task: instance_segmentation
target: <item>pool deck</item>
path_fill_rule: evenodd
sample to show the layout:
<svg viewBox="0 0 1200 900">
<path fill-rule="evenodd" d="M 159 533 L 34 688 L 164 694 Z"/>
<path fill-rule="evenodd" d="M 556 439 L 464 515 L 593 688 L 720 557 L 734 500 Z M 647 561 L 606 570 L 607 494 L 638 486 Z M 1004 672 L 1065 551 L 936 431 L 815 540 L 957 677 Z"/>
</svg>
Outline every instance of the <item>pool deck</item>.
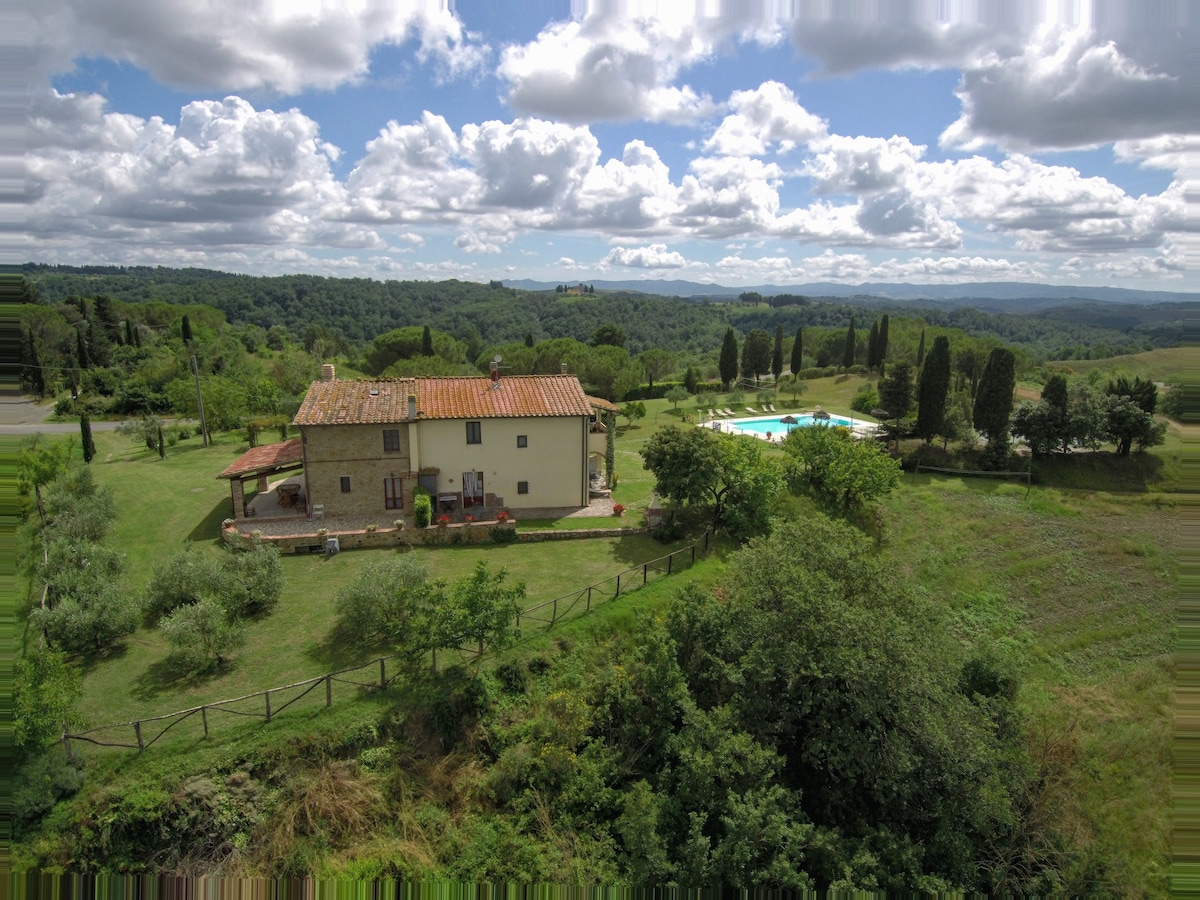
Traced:
<svg viewBox="0 0 1200 900">
<path fill-rule="evenodd" d="M 790 427 L 784 424 L 780 433 L 772 433 L 769 439 L 764 433 L 739 426 L 752 422 L 776 422 L 784 415 L 793 415 L 797 417 L 811 416 L 814 410 L 802 410 L 767 415 L 709 419 L 705 418 L 698 426 L 715 430 L 728 434 L 748 435 L 775 443 L 780 443 Z M 837 414 L 830 414 L 839 419 L 849 419 L 851 424 L 847 426 L 856 437 L 865 438 L 873 437 L 881 426 L 875 422 L 865 419 L 859 419 Z"/>
</svg>

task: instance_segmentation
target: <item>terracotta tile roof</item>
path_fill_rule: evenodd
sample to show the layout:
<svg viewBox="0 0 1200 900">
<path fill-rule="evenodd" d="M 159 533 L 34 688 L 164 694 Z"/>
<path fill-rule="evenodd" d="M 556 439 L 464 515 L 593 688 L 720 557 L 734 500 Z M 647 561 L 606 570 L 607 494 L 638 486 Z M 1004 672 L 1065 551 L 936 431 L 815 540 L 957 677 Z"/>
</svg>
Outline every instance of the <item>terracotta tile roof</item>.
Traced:
<svg viewBox="0 0 1200 900">
<path fill-rule="evenodd" d="M 620 412 L 620 408 L 615 403 L 603 398 L 587 395 L 586 398 L 591 406 L 615 412 Z"/>
<path fill-rule="evenodd" d="M 415 392 L 419 419 L 473 419 L 477 418 L 591 416 L 591 405 L 575 375 L 549 375 L 544 376 L 502 376 L 495 385 L 485 376 L 412 378 L 377 381 L 319 381 L 312 384 L 294 420 L 295 425 L 364 424 L 403 422 L 408 421 L 407 396 Z"/>
<path fill-rule="evenodd" d="M 217 477 L 229 479 L 299 464 L 303 459 L 303 451 L 302 440 L 298 438 L 286 441 L 259 446 L 250 450 L 241 456 Z"/>
</svg>

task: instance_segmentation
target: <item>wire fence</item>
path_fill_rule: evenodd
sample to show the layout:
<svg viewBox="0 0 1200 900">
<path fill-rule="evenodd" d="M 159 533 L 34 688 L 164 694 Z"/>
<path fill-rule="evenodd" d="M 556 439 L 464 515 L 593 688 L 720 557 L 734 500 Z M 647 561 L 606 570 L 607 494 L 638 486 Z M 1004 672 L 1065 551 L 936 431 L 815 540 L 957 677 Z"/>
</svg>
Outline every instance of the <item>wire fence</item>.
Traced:
<svg viewBox="0 0 1200 900">
<path fill-rule="evenodd" d="M 185 734 L 190 726 L 193 738 L 209 737 L 211 728 L 219 722 L 232 720 L 236 717 L 261 719 L 266 723 L 308 698 L 308 706 L 333 706 L 336 686 L 348 686 L 356 696 L 362 690 L 384 690 L 409 670 L 401 661 L 410 661 L 407 656 L 397 654 L 379 658 L 345 669 L 229 699 L 216 701 L 165 714 L 63 734 L 62 740 L 69 753 L 73 740 L 101 747 L 144 751 L 178 728 L 177 734 Z M 517 629 L 542 625 L 547 630 L 569 618 L 577 618 L 648 583 L 652 578 L 665 577 L 691 566 L 698 556 L 708 552 L 712 532 L 706 532 L 697 542 L 663 556 L 643 563 L 587 587 L 519 611 L 514 622 Z M 362 672 L 371 672 L 356 679 L 349 676 Z M 477 653 L 469 648 L 460 648 L 465 652 Z"/>
</svg>

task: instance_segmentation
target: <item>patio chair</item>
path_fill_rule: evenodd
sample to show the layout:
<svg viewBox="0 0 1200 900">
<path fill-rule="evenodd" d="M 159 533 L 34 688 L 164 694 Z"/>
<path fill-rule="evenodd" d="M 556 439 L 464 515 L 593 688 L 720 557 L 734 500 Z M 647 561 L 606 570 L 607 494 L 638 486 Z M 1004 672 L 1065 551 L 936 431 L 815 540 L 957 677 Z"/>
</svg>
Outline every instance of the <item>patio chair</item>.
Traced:
<svg viewBox="0 0 1200 900">
<path fill-rule="evenodd" d="M 312 508 L 312 519 L 323 519 L 325 512 L 323 504 L 314 504 Z"/>
</svg>

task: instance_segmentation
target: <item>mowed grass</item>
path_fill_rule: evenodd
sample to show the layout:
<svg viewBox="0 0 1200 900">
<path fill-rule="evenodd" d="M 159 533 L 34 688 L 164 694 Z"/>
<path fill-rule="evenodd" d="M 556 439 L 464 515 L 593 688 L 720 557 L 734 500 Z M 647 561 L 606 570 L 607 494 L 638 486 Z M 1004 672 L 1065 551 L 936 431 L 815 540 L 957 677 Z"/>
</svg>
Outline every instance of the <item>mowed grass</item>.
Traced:
<svg viewBox="0 0 1200 900">
<path fill-rule="evenodd" d="M 172 668 L 166 643 L 155 629 L 143 628 L 126 639 L 121 648 L 88 664 L 82 712 L 91 725 L 129 721 L 279 686 L 349 666 L 388 652 L 386 647 L 369 647 L 336 632 L 335 596 L 370 561 L 401 552 L 413 552 L 433 577 L 452 581 L 470 572 L 479 560 L 508 571 L 508 580 L 525 582 L 528 607 L 573 592 L 660 557 L 688 542 L 664 545 L 638 532 L 619 537 L 503 545 L 458 546 L 396 550 L 348 551 L 331 558 L 305 555 L 281 557 L 286 581 L 281 602 L 270 615 L 247 624 L 247 643 L 227 670 L 205 677 L 185 677 Z M 114 434 L 97 434 L 98 456 L 92 465 L 98 480 L 114 490 L 119 511 L 110 542 L 127 553 L 126 589 L 143 592 L 156 566 L 190 545 L 193 553 L 225 554 L 219 540 L 220 521 L 231 513 L 227 481 L 215 478 L 247 446 L 232 436 L 222 436 L 208 449 L 195 439 L 176 445 L 164 460 Z M 610 519 L 571 520 L 571 526 L 612 524 Z M 631 478 L 629 484 L 645 486 L 645 479 Z M 623 590 L 641 579 L 624 582 Z"/>
<path fill-rule="evenodd" d="M 908 476 L 886 503 L 883 554 L 948 614 L 953 632 L 966 643 L 981 643 L 1012 659 L 1022 674 L 1022 701 L 1031 734 L 1044 734 L 1076 755 L 1066 788 L 1077 807 L 1083 838 L 1093 854 L 1111 862 L 1122 884 L 1111 887 L 1116 895 L 1165 896 L 1169 846 L 1172 702 L 1172 662 L 1180 544 L 1174 496 L 1156 494 L 1121 494 L 1036 487 L 941 476 Z"/>
</svg>

